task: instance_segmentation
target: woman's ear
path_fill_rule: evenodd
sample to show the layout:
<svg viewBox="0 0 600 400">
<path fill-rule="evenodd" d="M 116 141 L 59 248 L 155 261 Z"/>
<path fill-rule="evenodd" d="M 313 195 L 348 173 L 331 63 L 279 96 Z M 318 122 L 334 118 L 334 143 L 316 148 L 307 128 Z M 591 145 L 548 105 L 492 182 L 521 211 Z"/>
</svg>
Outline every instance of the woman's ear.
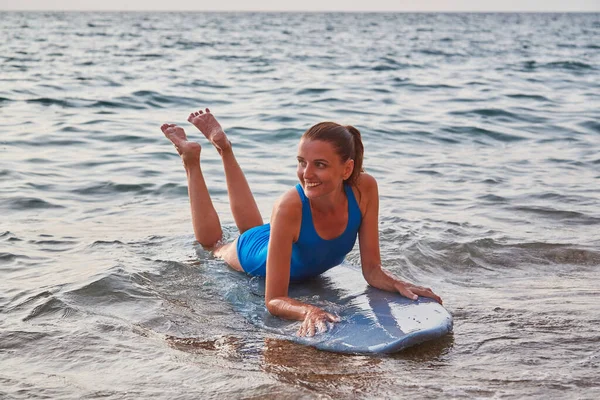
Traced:
<svg viewBox="0 0 600 400">
<path fill-rule="evenodd" d="M 354 168 L 354 161 L 353 159 L 349 159 L 345 162 L 344 169 L 344 174 L 343 179 L 346 180 L 351 176 Z"/>
</svg>

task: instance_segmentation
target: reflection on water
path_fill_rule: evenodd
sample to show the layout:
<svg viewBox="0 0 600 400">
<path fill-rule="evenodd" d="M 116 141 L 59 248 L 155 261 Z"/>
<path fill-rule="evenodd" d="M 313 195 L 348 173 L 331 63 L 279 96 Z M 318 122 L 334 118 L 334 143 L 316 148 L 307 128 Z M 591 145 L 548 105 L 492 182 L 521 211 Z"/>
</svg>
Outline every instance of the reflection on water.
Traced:
<svg viewBox="0 0 600 400">
<path fill-rule="evenodd" d="M 367 394 L 376 387 L 381 379 L 385 379 L 385 374 L 379 370 L 380 361 L 377 357 L 359 356 L 350 356 L 320 351 L 310 347 L 302 346 L 285 340 L 266 338 L 262 355 L 262 367 L 265 372 L 275 375 L 278 380 L 296 386 L 309 388 L 314 392 L 335 397 L 347 397 L 359 394 Z"/>
</svg>

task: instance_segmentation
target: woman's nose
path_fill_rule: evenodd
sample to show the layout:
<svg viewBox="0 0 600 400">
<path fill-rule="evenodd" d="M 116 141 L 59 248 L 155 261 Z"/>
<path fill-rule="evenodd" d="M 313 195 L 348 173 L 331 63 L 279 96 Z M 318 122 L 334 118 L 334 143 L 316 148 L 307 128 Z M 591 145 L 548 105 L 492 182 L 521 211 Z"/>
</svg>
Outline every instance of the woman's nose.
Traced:
<svg viewBox="0 0 600 400">
<path fill-rule="evenodd" d="M 304 177 L 308 177 L 313 176 L 313 168 L 309 163 L 304 169 L 303 173 Z"/>
</svg>

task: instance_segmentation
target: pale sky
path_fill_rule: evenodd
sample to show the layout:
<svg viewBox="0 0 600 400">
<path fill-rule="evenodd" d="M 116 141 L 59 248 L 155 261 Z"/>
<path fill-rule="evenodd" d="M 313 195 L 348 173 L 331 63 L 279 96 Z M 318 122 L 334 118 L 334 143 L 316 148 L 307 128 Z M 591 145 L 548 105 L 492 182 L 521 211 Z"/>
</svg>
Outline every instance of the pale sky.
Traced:
<svg viewBox="0 0 600 400">
<path fill-rule="evenodd" d="M 402 1 L 382 0 L 305 0 L 299 1 L 269 0 L 157 0 L 0 0 L 0 10 L 132 10 L 165 11 L 169 10 L 178 11 L 188 10 L 199 11 L 355 11 L 451 11 L 457 12 L 468 11 L 600 11 L 600 0 L 406 0 Z"/>
</svg>

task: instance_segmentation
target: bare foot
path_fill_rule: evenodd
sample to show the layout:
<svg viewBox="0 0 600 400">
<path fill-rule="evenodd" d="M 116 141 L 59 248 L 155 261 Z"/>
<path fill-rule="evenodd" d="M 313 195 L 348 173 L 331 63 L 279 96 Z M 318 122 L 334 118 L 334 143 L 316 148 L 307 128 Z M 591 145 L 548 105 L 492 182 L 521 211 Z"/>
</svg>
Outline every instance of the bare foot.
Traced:
<svg viewBox="0 0 600 400">
<path fill-rule="evenodd" d="M 224 151 L 231 149 L 231 144 L 218 121 L 214 117 L 208 108 L 206 108 L 205 112 L 201 110 L 191 113 L 188 118 L 188 121 L 198 128 L 215 147 L 220 155 Z"/>
<path fill-rule="evenodd" d="M 188 141 L 184 130 L 180 127 L 174 124 L 162 124 L 161 129 L 164 134 L 173 144 L 180 155 L 185 165 L 186 164 L 192 162 L 199 162 L 199 158 L 201 150 L 201 147 L 199 143 Z"/>
</svg>

